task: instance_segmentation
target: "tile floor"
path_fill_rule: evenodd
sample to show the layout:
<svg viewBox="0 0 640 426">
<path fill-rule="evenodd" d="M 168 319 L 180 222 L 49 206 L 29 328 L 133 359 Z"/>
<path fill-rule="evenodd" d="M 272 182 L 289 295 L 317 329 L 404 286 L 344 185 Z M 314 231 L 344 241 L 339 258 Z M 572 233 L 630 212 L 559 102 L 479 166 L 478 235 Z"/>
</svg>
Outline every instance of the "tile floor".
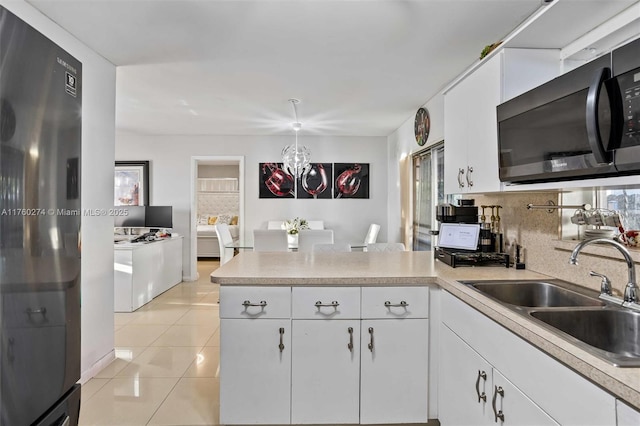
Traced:
<svg viewBox="0 0 640 426">
<path fill-rule="evenodd" d="M 219 287 L 209 282 L 209 274 L 219 266 L 218 260 L 198 261 L 199 280 L 195 282 L 183 282 L 169 290 L 133 313 L 115 313 L 115 341 L 116 359 L 82 387 L 80 425 L 217 425 L 219 417 Z"/>
</svg>

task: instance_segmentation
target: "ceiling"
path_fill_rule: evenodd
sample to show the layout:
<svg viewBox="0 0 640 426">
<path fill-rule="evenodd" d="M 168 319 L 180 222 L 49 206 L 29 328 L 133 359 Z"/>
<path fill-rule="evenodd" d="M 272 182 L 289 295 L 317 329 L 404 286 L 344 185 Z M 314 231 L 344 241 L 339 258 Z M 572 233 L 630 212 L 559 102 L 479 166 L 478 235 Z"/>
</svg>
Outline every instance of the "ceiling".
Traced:
<svg viewBox="0 0 640 426">
<path fill-rule="evenodd" d="M 116 126 L 118 130 L 155 135 L 269 135 L 290 133 L 294 114 L 289 98 L 299 98 L 298 117 L 303 124 L 302 134 L 384 136 L 391 134 L 452 79 L 476 61 L 484 46 L 502 39 L 543 4 L 541 0 L 147 0 L 27 0 L 31 4 L 117 67 Z M 565 45 L 577 38 L 571 25 L 564 40 L 551 40 Z M 569 6 L 579 3 L 604 3 L 598 0 L 555 0 Z M 521 43 L 533 43 L 540 34 L 524 35 Z M 629 5 L 630 0 L 610 0 L 605 3 Z"/>
</svg>

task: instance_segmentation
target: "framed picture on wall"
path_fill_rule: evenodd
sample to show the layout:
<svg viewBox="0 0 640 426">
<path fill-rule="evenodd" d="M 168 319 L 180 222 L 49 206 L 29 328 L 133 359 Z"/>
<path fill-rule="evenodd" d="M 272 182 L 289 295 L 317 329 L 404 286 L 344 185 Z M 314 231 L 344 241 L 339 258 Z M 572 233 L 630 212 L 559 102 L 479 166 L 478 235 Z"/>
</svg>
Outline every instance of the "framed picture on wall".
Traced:
<svg viewBox="0 0 640 426">
<path fill-rule="evenodd" d="M 346 198 L 369 199 L 369 163 L 334 163 L 334 199 Z"/>
<path fill-rule="evenodd" d="M 114 197 L 114 206 L 120 206 L 124 205 L 139 206 L 149 205 L 149 161 L 115 161 L 115 168 Z"/>
<path fill-rule="evenodd" d="M 259 163 L 259 180 L 258 184 L 259 190 L 259 198 L 295 198 L 295 183 L 294 178 L 283 170 L 283 163 Z"/>
<path fill-rule="evenodd" d="M 303 174 L 297 181 L 297 199 L 332 199 L 332 193 L 333 184 L 332 173 L 333 167 L 332 163 L 312 163 L 311 168 L 308 172 Z"/>
</svg>

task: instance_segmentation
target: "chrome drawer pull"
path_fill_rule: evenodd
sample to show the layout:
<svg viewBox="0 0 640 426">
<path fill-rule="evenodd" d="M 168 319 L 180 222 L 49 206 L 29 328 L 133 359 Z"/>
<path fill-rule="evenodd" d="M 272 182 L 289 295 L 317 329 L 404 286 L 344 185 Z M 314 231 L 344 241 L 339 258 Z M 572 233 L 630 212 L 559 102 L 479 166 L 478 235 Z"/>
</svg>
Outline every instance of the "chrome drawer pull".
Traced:
<svg viewBox="0 0 640 426">
<path fill-rule="evenodd" d="M 410 305 L 405 301 L 400 301 L 400 303 L 398 304 L 391 304 L 391 302 L 389 301 L 385 301 L 384 304 L 385 307 L 406 307 Z"/>
<path fill-rule="evenodd" d="M 329 304 L 324 304 L 320 301 L 316 301 L 315 305 L 317 308 L 324 307 L 332 307 L 336 308 L 340 305 L 339 304 L 337 301 L 333 301 Z"/>
<path fill-rule="evenodd" d="M 252 306 L 261 307 L 263 308 L 267 306 L 267 302 L 265 301 L 261 301 L 258 303 L 252 303 L 248 300 L 246 300 L 241 304 L 245 307 L 248 307 Z"/>
<path fill-rule="evenodd" d="M 494 392 L 492 400 L 492 407 L 494 412 L 495 418 L 495 422 L 497 423 L 499 418 L 503 423 L 505 419 L 505 417 L 503 413 L 502 410 L 497 410 L 496 404 L 496 400 L 498 393 L 503 399 L 504 397 L 504 392 L 503 388 L 499 386 L 495 386 Z"/>
<path fill-rule="evenodd" d="M 283 337 L 285 330 L 284 328 L 279 328 L 280 340 L 278 347 L 279 347 L 280 352 L 284 352 L 283 351 L 285 347 L 283 343 Z"/>
<path fill-rule="evenodd" d="M 369 327 L 368 330 L 368 331 L 370 335 L 370 342 L 368 345 L 368 349 L 372 352 L 373 352 L 374 346 L 374 337 L 373 333 L 374 331 L 373 327 Z"/>
<path fill-rule="evenodd" d="M 487 378 L 486 372 L 478 370 L 478 374 L 475 386 L 477 395 L 478 397 L 478 402 L 479 404 L 481 400 L 485 402 L 486 402 L 486 394 L 484 391 L 480 393 L 479 385 L 480 383 L 480 379 L 483 379 L 485 382 Z"/>
<path fill-rule="evenodd" d="M 353 353 L 353 329 L 352 327 L 348 327 L 349 338 L 349 342 L 347 346 L 351 353 L 352 351 Z"/>
</svg>

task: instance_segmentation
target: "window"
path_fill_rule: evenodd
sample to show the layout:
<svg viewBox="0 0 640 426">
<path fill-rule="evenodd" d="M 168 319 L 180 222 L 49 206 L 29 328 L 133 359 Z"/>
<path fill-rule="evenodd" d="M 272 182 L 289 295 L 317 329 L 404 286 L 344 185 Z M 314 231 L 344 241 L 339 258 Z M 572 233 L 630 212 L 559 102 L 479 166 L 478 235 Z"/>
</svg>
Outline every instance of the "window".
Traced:
<svg viewBox="0 0 640 426">
<path fill-rule="evenodd" d="M 432 236 L 431 232 L 437 228 L 435 216 L 435 209 L 436 205 L 444 202 L 444 144 L 440 143 L 414 154 L 412 160 L 414 188 L 413 201 L 413 235 L 412 239 L 414 251 L 427 251 L 432 249 Z"/>
<path fill-rule="evenodd" d="M 609 189 L 598 192 L 597 206 L 619 212 L 622 219 L 622 224 L 626 230 L 636 230 L 640 229 L 640 189 Z"/>
</svg>

